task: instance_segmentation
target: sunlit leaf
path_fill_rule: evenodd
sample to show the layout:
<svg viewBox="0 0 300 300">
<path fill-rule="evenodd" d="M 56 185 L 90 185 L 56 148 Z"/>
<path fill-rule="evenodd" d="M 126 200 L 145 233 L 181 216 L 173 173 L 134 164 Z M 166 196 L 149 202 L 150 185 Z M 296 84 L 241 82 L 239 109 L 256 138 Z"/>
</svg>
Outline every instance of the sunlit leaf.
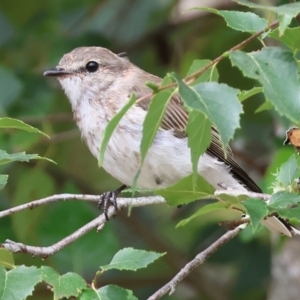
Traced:
<svg viewBox="0 0 300 300">
<path fill-rule="evenodd" d="M 200 83 L 192 87 L 187 86 L 174 72 L 171 76 L 178 82 L 179 92 L 186 107 L 191 110 L 195 110 L 204 113 L 215 126 L 219 133 L 224 149 L 228 145 L 229 141 L 233 136 L 235 131 L 239 126 L 239 117 L 242 112 L 242 107 L 237 97 L 239 91 L 227 85 L 213 82 Z"/>
<path fill-rule="evenodd" d="M 0 118 L 0 128 L 10 128 L 19 129 L 28 132 L 34 133 L 38 133 L 43 135 L 49 138 L 49 136 L 36 128 L 29 125 L 20 120 L 16 119 L 9 118 L 7 117 L 3 117 L 5 118 Z"/>
<path fill-rule="evenodd" d="M 253 8 L 256 8 L 268 10 L 274 12 L 278 14 L 278 18 L 280 22 L 279 28 L 281 35 L 290 23 L 292 19 L 300 13 L 300 3 L 298 2 L 286 4 L 278 6 L 270 6 L 257 4 L 246 0 L 233 0 L 236 2 L 242 5 Z"/>
<path fill-rule="evenodd" d="M 106 127 L 104 131 L 103 138 L 100 148 L 98 162 L 98 166 L 102 166 L 106 149 L 110 139 L 122 118 L 130 108 L 134 105 L 136 100 L 136 95 L 132 94 L 129 101 L 123 107 L 109 122 Z"/>
<path fill-rule="evenodd" d="M 268 21 L 251 12 L 229 11 L 223 10 L 219 10 L 212 8 L 203 7 L 199 7 L 200 10 L 208 11 L 216 14 L 222 16 L 225 20 L 228 26 L 236 30 L 244 32 L 254 33 L 262 30 L 266 28 L 268 24 Z"/>
<path fill-rule="evenodd" d="M 136 271 L 137 269 L 144 268 L 148 265 L 153 262 L 160 257 L 166 254 L 164 253 L 158 253 L 150 251 L 141 250 L 130 248 L 124 248 L 116 253 L 110 263 L 111 264 L 101 266 L 102 271 L 103 270 L 115 269 L 122 270 L 129 270 Z"/>
<path fill-rule="evenodd" d="M 174 206 L 191 202 L 197 200 L 212 196 L 214 192 L 214 189 L 204 178 L 197 174 L 196 186 L 194 185 L 193 174 L 192 174 L 182 179 L 175 184 L 167 188 L 156 190 L 155 193 L 162 196 L 167 201 L 169 205 Z"/>
<path fill-rule="evenodd" d="M 259 224 L 268 213 L 268 210 L 266 202 L 256 199 L 248 199 L 242 203 L 246 209 L 248 215 L 249 215 L 251 222 L 252 227 L 254 232 L 258 229 Z"/>
<path fill-rule="evenodd" d="M 298 67 L 291 51 L 273 47 L 269 47 L 257 52 L 247 53 L 240 51 L 234 51 L 229 55 L 233 65 L 238 67 L 243 73 L 247 77 L 255 79 L 261 82 L 266 97 L 274 106 L 280 114 L 284 115 L 297 124 L 300 123 L 299 117 L 300 113 L 300 83 L 298 75 Z"/>
</svg>

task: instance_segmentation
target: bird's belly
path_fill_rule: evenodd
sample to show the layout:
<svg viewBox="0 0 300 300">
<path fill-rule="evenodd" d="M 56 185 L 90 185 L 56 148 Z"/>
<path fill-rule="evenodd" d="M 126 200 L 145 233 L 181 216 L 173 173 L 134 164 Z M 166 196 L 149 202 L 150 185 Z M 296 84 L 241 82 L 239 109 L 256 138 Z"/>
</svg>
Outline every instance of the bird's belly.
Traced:
<svg viewBox="0 0 300 300">
<path fill-rule="evenodd" d="M 192 173 L 192 167 L 190 155 L 190 150 L 187 145 L 187 139 L 182 139 L 175 137 L 171 131 L 159 131 L 156 136 L 149 150 L 142 167 L 140 163 L 140 148 L 141 134 L 137 133 L 135 134 L 124 132 L 121 134 L 114 134 L 109 143 L 105 155 L 103 167 L 110 174 L 124 184 L 131 186 L 136 175 L 140 167 L 142 168 L 137 181 L 137 187 L 148 189 L 155 189 L 164 188 L 173 184 Z M 198 173 L 202 176 L 217 189 L 221 189 L 218 184 L 222 182 L 228 186 L 234 188 L 241 188 L 241 185 L 233 178 L 226 165 L 215 158 L 205 153 L 200 158 L 198 164 Z"/>
</svg>

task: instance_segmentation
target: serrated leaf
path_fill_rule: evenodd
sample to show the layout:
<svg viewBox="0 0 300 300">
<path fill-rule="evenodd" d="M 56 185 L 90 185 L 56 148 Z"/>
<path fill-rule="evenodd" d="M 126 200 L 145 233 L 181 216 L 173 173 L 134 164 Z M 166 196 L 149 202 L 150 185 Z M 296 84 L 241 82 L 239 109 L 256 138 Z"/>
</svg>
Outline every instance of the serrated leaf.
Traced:
<svg viewBox="0 0 300 300">
<path fill-rule="evenodd" d="M 200 83 L 192 87 L 187 86 L 174 72 L 170 75 L 178 82 L 179 92 L 186 107 L 191 110 L 195 110 L 204 113 L 215 126 L 219 133 L 224 149 L 228 145 L 229 141 L 233 136 L 235 131 L 239 126 L 239 116 L 242 112 L 242 107 L 237 97 L 239 91 L 227 85 L 213 82 Z"/>
<path fill-rule="evenodd" d="M 196 218 L 202 215 L 218 210 L 227 210 L 223 203 L 219 202 L 215 202 L 217 203 L 208 204 L 202 207 L 196 212 L 189 217 L 180 221 L 176 226 L 176 228 L 184 226 L 191 221 Z"/>
<path fill-rule="evenodd" d="M 13 257 L 12 253 L 7 250 L 3 248 L 0 248 L 0 265 L 4 267 L 4 268 L 13 269 L 15 266 Z M 1 296 L 0 299 L 2 299 Z"/>
<path fill-rule="evenodd" d="M 268 213 L 268 210 L 266 202 L 256 199 L 249 199 L 247 200 L 242 202 L 250 218 L 251 224 L 254 233 L 258 228 L 260 223 L 263 219 Z"/>
<path fill-rule="evenodd" d="M 134 293 L 130 290 L 124 289 L 118 286 L 114 285 L 108 285 L 98 289 L 98 293 L 100 297 L 99 299 L 104 300 L 111 300 L 115 299 L 122 300 L 139 300 L 132 294 Z"/>
<path fill-rule="evenodd" d="M 300 207 L 290 208 L 275 208 L 269 207 L 271 213 L 272 212 L 276 212 L 281 218 L 290 220 L 291 221 L 295 221 L 300 222 Z"/>
<path fill-rule="evenodd" d="M 229 54 L 232 64 L 240 69 L 246 77 L 249 77 L 258 80 L 262 85 L 266 97 L 274 106 L 279 113 L 287 117 L 296 124 L 299 123 L 300 107 L 300 82 L 298 76 L 298 67 L 291 51 L 273 47 L 267 47 L 258 52 L 247 53 L 240 51 L 235 51 Z"/>
<path fill-rule="evenodd" d="M 40 274 L 39 270 L 35 267 L 31 267 L 19 266 L 7 272 L 1 265 L 0 267 L 0 299 L 16 299 L 21 300 L 25 299 L 32 294 L 35 286 L 40 280 Z"/>
<path fill-rule="evenodd" d="M 6 175 L 0 174 L 0 190 L 4 188 L 7 183 L 8 177 L 8 175 Z M 1 165 L 1 160 L 0 163 Z"/>
<path fill-rule="evenodd" d="M 198 172 L 198 164 L 200 156 L 204 153 L 209 146 L 211 141 L 211 123 L 207 117 L 202 113 L 198 111 L 191 111 L 189 114 L 188 124 L 186 129 L 188 136 L 188 146 L 191 152 L 191 158 L 193 169 L 193 184 L 195 188 Z"/>
<path fill-rule="evenodd" d="M 217 71 L 216 65 L 215 65 L 211 67 L 199 76 L 191 85 L 196 85 L 197 83 L 204 82 L 210 82 L 214 81 L 217 82 L 219 78 L 218 69 Z M 210 63 L 211 63 L 211 60 L 194 60 L 187 73 L 186 76 L 187 77 L 205 67 Z"/>
<path fill-rule="evenodd" d="M 82 290 L 86 288 L 86 283 L 82 277 L 75 273 L 70 272 L 65 274 L 61 276 L 55 271 L 51 268 L 44 265 L 41 269 L 41 280 L 45 281 L 48 284 L 52 286 L 52 290 L 54 294 L 54 299 L 60 299 L 65 297 L 68 298 L 72 296 L 76 297 L 80 294 Z"/>
<path fill-rule="evenodd" d="M 175 184 L 169 187 L 162 189 L 156 190 L 154 194 L 161 195 L 167 201 L 169 205 L 173 206 L 177 206 L 179 205 L 188 203 L 197 200 L 209 197 L 213 194 L 215 189 L 207 182 L 204 178 L 197 174 L 196 186 L 193 183 L 193 174 L 192 174 L 182 179 Z"/>
<path fill-rule="evenodd" d="M 158 253 L 150 251 L 140 250 L 135 249 L 131 248 L 124 248 L 116 253 L 109 265 L 106 265 L 99 267 L 103 270 L 115 269 L 122 270 L 132 270 L 134 271 L 141 268 L 145 268 L 146 266 L 165 254 L 166 253 Z"/>
<path fill-rule="evenodd" d="M 238 95 L 238 100 L 239 98 L 240 102 L 242 102 L 247 99 L 253 96 L 254 95 L 259 93 L 262 92 L 262 88 L 260 87 L 255 87 L 249 90 L 243 91 L 241 91 Z"/>
<path fill-rule="evenodd" d="M 15 119 L 6 117 L 4 118 L 0 118 L 0 128 L 12 128 L 21 130 L 32 133 L 38 133 L 50 138 L 48 135 L 34 127 L 31 126 L 27 124 L 22 121 Z"/>
<path fill-rule="evenodd" d="M 122 118 L 130 108 L 134 105 L 136 100 L 136 95 L 132 94 L 129 100 L 115 116 L 110 120 L 106 127 L 104 131 L 102 142 L 100 146 L 98 162 L 98 166 L 102 166 L 104 158 L 104 155 L 109 141 L 111 137 Z"/>
<path fill-rule="evenodd" d="M 268 26 L 268 22 L 266 19 L 262 18 L 255 14 L 250 12 L 230 11 L 222 10 L 218 10 L 213 8 L 203 7 L 199 7 L 200 10 L 208 11 L 216 14 L 223 17 L 226 21 L 227 25 L 233 29 L 244 32 L 254 33 L 260 31 L 264 29 Z"/>
<path fill-rule="evenodd" d="M 245 0 L 233 0 L 236 2 L 241 5 L 244 5 L 248 7 L 268 10 L 274 12 L 278 14 L 278 18 L 280 22 L 279 26 L 280 34 L 283 34 L 284 31 L 290 23 L 292 19 L 296 16 L 297 16 L 300 11 L 300 4 L 299 2 L 295 3 L 286 4 L 278 6 L 271 6 L 261 5 Z"/>
<path fill-rule="evenodd" d="M 43 157 L 38 156 L 40 155 L 34 154 L 26 154 L 25 152 L 21 152 L 17 153 L 9 154 L 2 150 L 0 150 L 0 165 L 3 164 L 9 163 L 14 161 L 27 162 L 32 159 L 39 159 L 46 160 L 50 162 L 55 163 L 55 162 L 50 159 Z"/>
<path fill-rule="evenodd" d="M 282 36 L 281 34 L 280 36 L 279 29 L 276 29 L 269 33 L 268 36 L 276 39 L 283 43 L 288 47 L 294 52 L 295 52 L 300 49 L 300 27 L 297 27 L 293 28 L 287 28 Z"/>
<path fill-rule="evenodd" d="M 291 205 L 294 204 L 298 204 L 300 201 L 300 195 L 298 194 L 293 194 L 285 191 L 281 191 L 272 195 L 270 200 L 269 202 L 269 206 L 273 206 L 271 207 L 275 209 L 278 208 L 286 208 Z"/>
<path fill-rule="evenodd" d="M 283 164 L 282 164 L 276 177 L 276 181 L 280 182 L 286 186 L 290 185 L 299 175 L 298 161 L 297 160 L 295 155 L 292 155 L 288 160 L 288 161 Z"/>
</svg>

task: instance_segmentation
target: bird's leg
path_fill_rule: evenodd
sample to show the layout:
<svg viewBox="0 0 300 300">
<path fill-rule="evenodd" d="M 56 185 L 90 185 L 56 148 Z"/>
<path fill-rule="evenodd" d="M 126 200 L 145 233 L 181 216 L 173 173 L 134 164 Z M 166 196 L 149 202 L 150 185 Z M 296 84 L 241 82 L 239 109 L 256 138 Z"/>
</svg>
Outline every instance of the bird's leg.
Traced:
<svg viewBox="0 0 300 300">
<path fill-rule="evenodd" d="M 98 202 L 98 208 L 100 209 L 102 205 L 103 207 L 103 211 L 105 215 L 107 221 L 109 221 L 108 215 L 107 214 L 109 206 L 112 205 L 114 206 L 116 210 L 118 210 L 117 201 L 117 199 L 119 195 L 123 190 L 127 188 L 127 186 L 125 185 L 123 185 L 114 191 L 112 191 L 106 192 L 101 195 L 100 194 L 100 198 Z"/>
</svg>

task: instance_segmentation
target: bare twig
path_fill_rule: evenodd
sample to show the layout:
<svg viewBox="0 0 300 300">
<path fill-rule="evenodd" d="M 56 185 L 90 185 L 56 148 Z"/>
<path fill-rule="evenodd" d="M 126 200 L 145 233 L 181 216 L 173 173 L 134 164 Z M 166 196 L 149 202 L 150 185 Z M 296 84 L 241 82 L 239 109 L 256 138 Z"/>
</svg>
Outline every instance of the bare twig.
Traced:
<svg viewBox="0 0 300 300">
<path fill-rule="evenodd" d="M 59 251 L 85 234 L 95 228 L 98 230 L 102 229 L 106 221 L 104 214 L 102 214 L 96 218 L 65 238 L 53 245 L 48 247 L 39 247 L 31 246 L 7 240 L 1 246 L 12 252 L 23 253 L 27 253 L 36 256 L 40 256 L 43 258 L 47 257 Z M 99 196 L 87 195 L 83 195 L 61 194 L 34 201 L 30 203 L 21 205 L 17 207 L 1 212 L 0 217 L 6 216 L 22 210 L 29 209 L 45 204 L 61 200 L 80 200 L 96 202 L 99 200 Z M 165 200 L 159 196 L 152 197 L 124 198 L 118 198 L 118 208 L 120 209 L 131 206 L 132 207 L 136 207 L 148 205 L 165 203 Z M 108 210 L 107 216 L 110 218 L 117 213 L 116 209 L 112 206 Z"/>
<path fill-rule="evenodd" d="M 155 300 L 160 298 L 167 293 L 171 294 L 174 292 L 177 285 L 181 281 L 196 268 L 202 264 L 215 252 L 223 245 L 235 237 L 242 229 L 241 227 L 236 227 L 236 228 L 227 232 L 216 241 L 203 251 L 198 254 L 193 260 L 188 263 L 181 269 L 179 273 L 176 274 L 171 281 L 170 281 L 160 289 L 153 294 L 153 295 L 148 298 L 148 300 Z"/>
</svg>

